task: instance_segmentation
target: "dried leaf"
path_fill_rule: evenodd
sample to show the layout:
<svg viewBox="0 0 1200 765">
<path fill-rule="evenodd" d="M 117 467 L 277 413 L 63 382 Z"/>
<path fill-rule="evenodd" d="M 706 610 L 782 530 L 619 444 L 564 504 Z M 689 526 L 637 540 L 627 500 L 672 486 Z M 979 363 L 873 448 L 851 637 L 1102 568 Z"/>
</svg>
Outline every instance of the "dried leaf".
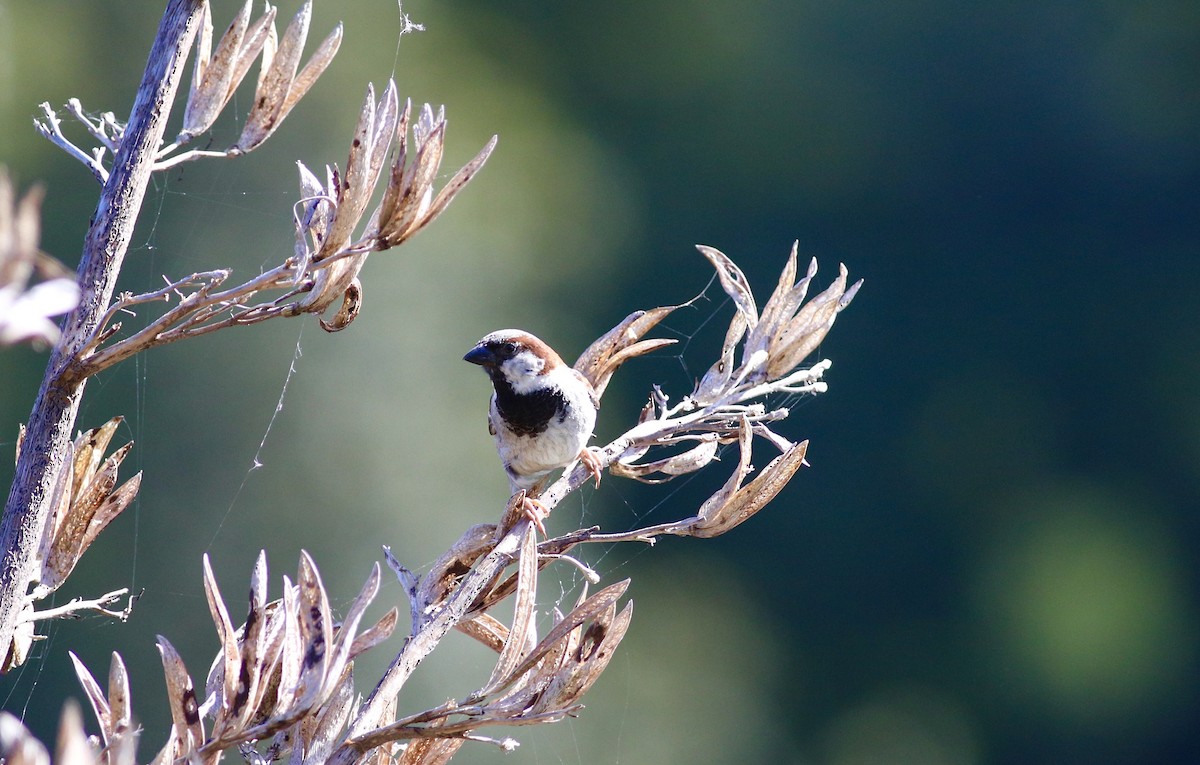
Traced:
<svg viewBox="0 0 1200 765">
<path fill-rule="evenodd" d="M 234 18 L 218 43 L 216 49 L 204 71 L 203 78 L 199 85 L 194 87 L 185 111 L 183 126 L 183 134 L 196 135 L 205 132 L 212 126 L 235 86 L 233 80 L 238 58 L 251 13 L 251 0 L 247 0 Z"/>
<path fill-rule="evenodd" d="M 641 310 L 631 313 L 615 326 L 591 344 L 579 357 L 573 367 L 586 377 L 595 370 L 605 365 L 611 357 L 640 339 L 663 319 L 679 307 L 677 305 L 652 309 L 648 311 Z"/>
<path fill-rule="evenodd" d="M 320 326 L 327 332 L 333 333 L 344 329 L 357 318 L 361 310 L 363 292 L 361 282 L 358 278 L 353 278 L 342 293 L 342 304 L 332 320 L 319 319 Z"/>
<path fill-rule="evenodd" d="M 382 231 L 388 228 L 390 222 L 397 214 L 398 206 L 404 191 L 402 184 L 407 158 L 407 141 L 411 104 L 411 99 L 407 99 L 399 115 L 396 130 L 396 148 L 390 171 L 390 177 L 380 204 L 374 215 L 381 232 L 377 235 L 382 236 Z"/>
<path fill-rule="evenodd" d="M 673 340 L 657 340 L 637 342 L 650 330 L 680 306 L 667 306 L 632 313 L 594 342 L 583 352 L 574 364 L 574 368 L 586 377 L 595 389 L 598 397 L 602 395 L 612 375 L 620 365 L 633 356 L 642 355 L 674 342 Z"/>
<path fill-rule="evenodd" d="M 434 562 L 429 571 L 421 580 L 419 594 L 419 602 L 423 608 L 440 603 L 445 599 L 459 578 L 466 573 L 477 560 L 488 553 L 496 544 L 495 538 L 497 527 L 493 524 L 480 524 L 468 528 L 453 545 Z"/>
<path fill-rule="evenodd" d="M 0 759 L 8 765 L 50 765 L 50 756 L 43 744 L 28 730 L 18 718 L 7 712 L 0 712 Z"/>
<path fill-rule="evenodd" d="M 625 635 L 632 617 L 633 604 L 630 600 L 619 614 L 615 614 L 615 603 L 606 609 L 603 615 L 597 618 L 584 633 L 582 639 L 570 658 L 572 662 L 556 679 L 547 690 L 544 703 L 550 708 L 564 708 L 576 703 L 598 678 L 613 657 L 616 648 Z"/>
<path fill-rule="evenodd" d="M 696 387 L 691 397 L 703 406 L 717 400 L 727 392 L 735 370 L 735 357 L 734 350 L 745 331 L 746 325 L 743 315 L 736 313 L 728 330 L 720 358 L 706 373 Z"/>
<path fill-rule="evenodd" d="M 123 446 L 107 458 L 89 479 L 85 480 L 81 489 L 72 495 L 72 514 L 84 513 L 89 522 L 101 503 L 112 491 L 115 486 L 119 466 L 132 447 L 134 442 L 129 442 Z"/>
<path fill-rule="evenodd" d="M 196 696 L 192 681 L 181 658 L 167 639 L 160 635 L 157 642 L 163 663 L 170 709 L 178 745 L 176 752 L 179 757 L 196 750 L 204 740 L 203 726 L 199 714 Z"/>
<path fill-rule="evenodd" d="M 513 623 L 500 655 L 484 688 L 479 692 L 480 696 L 486 695 L 496 688 L 516 680 L 510 673 L 518 664 L 527 646 L 535 615 L 538 560 L 534 527 L 529 523 L 523 534 L 518 561 L 518 578 Z"/>
<path fill-rule="evenodd" d="M 333 217 L 327 237 L 313 260 L 317 262 L 334 254 L 349 240 L 364 211 L 373 189 L 366 187 L 365 181 L 368 171 L 371 145 L 370 140 L 375 131 L 376 107 L 373 85 L 369 84 L 356 128 L 342 182 L 337 188 L 338 205 Z"/>
<path fill-rule="evenodd" d="M 297 69 L 307 35 L 311 14 L 311 0 L 307 0 L 287 27 L 266 69 L 260 76 L 253 104 L 236 147 L 244 151 L 250 151 L 262 143 L 278 126 L 279 118 Z"/>
<path fill-rule="evenodd" d="M 377 561 L 362 588 L 348 610 L 345 618 L 337 630 L 332 645 L 332 652 L 326 676 L 326 681 L 323 691 L 323 698 L 334 692 L 335 684 L 349 663 L 350 655 L 359 624 L 366 609 L 378 592 L 380 581 L 380 568 Z"/>
<path fill-rule="evenodd" d="M 279 663 L 280 675 L 277 706 L 281 710 L 287 710 L 296 705 L 301 693 L 300 683 L 303 670 L 304 646 L 300 613 L 299 588 L 292 585 L 288 578 L 284 576 L 283 619 L 282 617 L 283 630 L 281 651 Z"/>
<path fill-rule="evenodd" d="M 720 490 L 715 493 L 704 502 L 698 511 L 697 515 L 698 521 L 693 527 L 710 523 L 732 499 L 751 470 L 752 430 L 748 419 L 743 416 L 740 422 L 738 434 L 739 444 L 739 462 L 734 472 Z"/>
<path fill-rule="evenodd" d="M 509 628 L 494 617 L 486 613 L 479 613 L 455 625 L 456 629 L 469 636 L 496 652 L 500 653 L 504 646 L 509 634 Z"/>
<path fill-rule="evenodd" d="M 739 490 L 720 510 L 692 528 L 692 536 L 703 538 L 713 537 L 725 533 L 750 518 L 777 495 L 803 464 L 808 442 L 804 440 L 773 460 L 747 485 Z"/>
<path fill-rule="evenodd" d="M 374 625 L 355 636 L 349 651 L 349 658 L 352 659 L 372 649 L 390 638 L 398 623 L 399 614 L 397 608 L 392 608 Z"/>
<path fill-rule="evenodd" d="M 816 258 L 811 258 L 805 276 L 798 280 L 786 295 L 786 299 L 782 307 L 782 311 L 785 323 L 793 317 L 803 303 L 813 279 L 818 272 L 818 263 Z"/>
<path fill-rule="evenodd" d="M 31 617 L 33 610 L 31 601 L 25 607 L 20 617 L 11 641 L 0 664 L 0 673 L 5 673 L 14 668 L 23 665 L 28 658 L 35 637 L 34 623 Z"/>
<path fill-rule="evenodd" d="M 307 93 L 330 64 L 338 51 L 343 35 L 342 23 L 338 23 L 335 27 L 321 42 L 308 61 L 293 80 L 283 104 L 275 120 L 275 127 L 279 126 L 294 107 Z"/>
<path fill-rule="evenodd" d="M 352 667 L 348 664 L 331 691 L 330 696 L 319 716 L 312 732 L 306 744 L 302 761 L 303 765 L 324 765 L 340 740 L 340 736 L 350 716 L 354 694 L 354 688 Z"/>
<path fill-rule="evenodd" d="M 54 570 L 48 565 L 52 548 L 62 529 L 64 523 L 68 517 L 71 504 L 71 487 L 74 482 L 74 461 L 72 455 L 73 445 L 67 444 L 63 465 L 55 479 L 50 501 L 50 513 L 39 548 L 37 559 L 41 563 L 40 584 L 48 590 L 57 589 L 71 571 Z"/>
<path fill-rule="evenodd" d="M 110 726 L 108 730 L 110 741 L 132 730 L 132 710 L 131 705 L 128 673 L 122 658 L 118 653 L 114 651 L 111 658 L 108 686 L 108 701 L 110 709 Z"/>
<path fill-rule="evenodd" d="M 794 308 L 789 311 L 787 306 L 789 294 L 797 287 L 795 280 L 798 267 L 798 241 L 794 241 L 775 289 L 763 310 L 760 321 L 772 320 L 767 323 L 773 324 L 783 318 L 787 318 L 794 312 Z"/>
<path fill-rule="evenodd" d="M 278 49 L 279 39 L 275 23 L 277 8 L 267 3 L 263 15 L 251 25 L 247 32 L 246 38 L 251 41 L 255 41 L 260 34 L 264 37 L 258 57 L 261 63 L 258 76 L 255 83 L 255 93 L 262 87 L 263 81 L 269 71 Z M 240 83 L 249 67 L 253 62 L 253 57 L 243 56 L 239 63 L 246 68 L 241 71 L 236 79 Z"/>
<path fill-rule="evenodd" d="M 743 316 L 748 327 L 754 328 L 758 321 L 758 315 L 754 298 L 745 275 L 735 263 L 720 251 L 706 245 L 697 245 L 697 249 L 706 257 L 715 268 L 722 287 L 734 302 L 738 312 Z"/>
<path fill-rule="evenodd" d="M 537 662 L 553 648 L 555 643 L 567 637 L 569 633 L 585 622 L 596 617 L 618 600 L 628 587 L 630 580 L 625 579 L 601 590 L 584 601 L 564 617 L 562 621 L 555 625 L 538 644 L 510 674 L 510 679 L 518 678 L 535 666 Z"/>
<path fill-rule="evenodd" d="M 789 297 L 793 289 L 797 266 L 798 242 L 794 242 L 775 289 L 762 311 L 759 322 L 754 328 L 747 339 L 746 348 L 747 355 L 758 351 L 767 349 L 771 341 L 791 317 L 795 309 L 788 309 Z"/>
<path fill-rule="evenodd" d="M 263 632 L 262 644 L 259 650 L 258 673 L 260 678 L 254 687 L 249 703 L 255 713 L 248 719 L 256 724 L 273 718 L 278 707 L 281 676 L 279 666 L 283 648 L 284 636 L 284 609 L 281 601 L 273 601 L 265 606 L 265 625 Z"/>
<path fill-rule="evenodd" d="M 439 216 L 449 205 L 453 199 L 474 177 L 484 165 L 497 145 L 498 137 L 494 135 L 482 148 L 475 157 L 460 169 L 442 188 L 429 204 L 428 208 L 415 228 L 405 234 L 405 239 L 412 236 Z"/>
<path fill-rule="evenodd" d="M 262 65 L 256 85 L 256 92 L 261 85 L 264 74 L 274 59 L 278 46 L 278 38 L 274 23 L 277 11 L 275 7 L 266 4 L 264 14 L 249 25 L 243 39 L 243 43 L 238 56 L 227 99 L 231 97 L 238 86 L 243 80 L 256 59 L 261 59 Z"/>
<path fill-rule="evenodd" d="M 257 708 L 256 702 L 260 685 L 263 680 L 263 666 L 259 663 L 265 646 L 267 570 L 265 551 L 260 551 L 251 579 L 247 617 L 241 631 L 241 641 L 238 673 L 231 697 L 227 701 L 229 714 L 237 719 L 243 727 L 250 721 Z M 226 688 L 230 685 L 227 679 Z"/>
<path fill-rule="evenodd" d="M 109 733 L 112 729 L 112 715 L 110 706 L 99 685 L 91 673 L 73 651 L 68 651 L 78 679 L 98 721 L 105 745 L 110 744 Z"/>
<path fill-rule="evenodd" d="M 608 470 L 614 474 L 652 484 L 662 483 L 677 476 L 693 472 L 706 466 L 715 457 L 719 443 L 716 434 L 704 434 L 700 439 L 700 443 L 687 451 L 648 463 L 628 463 L 622 460 L 611 464 Z M 653 479 L 645 477 L 653 473 L 662 473 L 667 478 Z"/>
<path fill-rule="evenodd" d="M 189 90 L 188 102 L 191 103 L 201 82 L 206 69 L 211 59 L 212 49 L 213 24 L 210 3 L 204 2 L 201 11 L 201 17 L 196 38 L 192 79 Z"/>
<path fill-rule="evenodd" d="M 394 81 L 390 80 L 380 101 L 375 120 L 374 129 L 370 138 L 369 155 L 366 174 L 366 183 L 372 190 L 376 186 L 383 168 L 398 120 L 399 105 L 397 91 Z"/>
<path fill-rule="evenodd" d="M 441 161 L 444 149 L 445 121 L 437 122 L 425 140 L 417 140 L 417 155 L 412 162 L 406 166 L 400 182 L 400 194 L 395 217 L 387 221 L 380 221 L 385 241 L 398 243 L 412 236 L 423 225 L 424 217 L 432 203 L 432 185 Z M 421 116 L 429 114 L 429 104 L 424 104 Z"/>
<path fill-rule="evenodd" d="M 119 416 L 111 419 L 103 425 L 81 434 L 74 442 L 74 476 L 70 491 L 73 497 L 78 496 L 85 485 L 91 482 L 100 466 L 112 437 L 124 418 Z"/>
<path fill-rule="evenodd" d="M 206 596 L 221 645 L 221 653 L 223 669 L 221 673 L 221 703 L 225 714 L 218 717 L 218 720 L 230 719 L 233 700 L 237 694 L 237 689 L 240 672 L 240 653 L 235 632 L 215 579 L 207 552 L 202 557 L 203 579 Z M 222 728 L 214 729 L 214 735 L 221 734 Z M 209 686 L 208 692 L 215 690 Z"/>
<path fill-rule="evenodd" d="M 563 638 L 554 643 L 538 662 L 530 679 L 525 683 L 530 693 L 543 696 L 546 689 L 553 683 L 556 676 L 562 671 L 570 656 L 577 647 L 583 631 L 582 625 L 578 625 Z M 555 624 L 561 623 L 564 617 L 561 613 L 557 613 Z M 577 605 L 586 599 L 586 586 L 584 592 L 579 599 Z M 515 697 L 523 690 L 516 687 L 511 693 Z M 509 699 L 498 699 L 496 704 L 505 704 Z M 528 701 L 523 701 L 519 709 L 529 706 Z"/>
<path fill-rule="evenodd" d="M 329 673 L 332 624 L 328 597 L 314 562 L 306 552 L 302 551 L 297 580 L 299 591 L 299 614 L 302 655 L 300 661 L 297 707 L 309 707 L 319 703 Z"/>
<path fill-rule="evenodd" d="M 132 446 L 132 441 L 110 456 L 78 494 L 74 495 L 44 562 L 41 580 L 43 585 L 51 590 L 57 588 L 68 577 L 86 548 L 85 539 L 89 545 L 102 526 L 89 536 L 89 527 L 94 517 L 114 488 L 120 463 Z"/>
<path fill-rule="evenodd" d="M 769 379 L 778 379 L 799 365 L 823 340 L 833 325 L 837 314 L 850 300 L 843 300 L 846 293 L 847 269 L 841 264 L 838 278 L 823 292 L 804 305 L 773 343 L 771 362 L 768 367 Z M 851 299 L 861 284 L 861 280 L 850 289 Z"/>
<path fill-rule="evenodd" d="M 296 218 L 297 234 L 297 261 L 304 262 L 308 252 L 305 240 L 305 233 L 311 233 L 314 243 L 318 245 L 325 240 L 335 207 L 336 190 L 323 187 L 319 179 L 301 162 L 297 162 L 300 175 L 301 202 L 304 206 L 304 212 Z"/>
<path fill-rule="evenodd" d="M 139 471 L 118 488 L 106 497 L 94 514 L 83 539 L 80 554 L 86 551 L 105 528 L 128 507 L 136 497 L 140 488 L 142 473 Z"/>
</svg>

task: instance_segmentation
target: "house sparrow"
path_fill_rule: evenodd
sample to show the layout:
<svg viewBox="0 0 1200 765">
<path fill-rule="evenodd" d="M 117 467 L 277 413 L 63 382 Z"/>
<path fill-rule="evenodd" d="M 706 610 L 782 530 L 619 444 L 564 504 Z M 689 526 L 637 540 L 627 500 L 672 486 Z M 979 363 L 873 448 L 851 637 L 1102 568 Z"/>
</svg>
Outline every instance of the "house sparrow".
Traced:
<svg viewBox="0 0 1200 765">
<path fill-rule="evenodd" d="M 520 501 L 524 513 L 545 534 L 542 519 L 548 515 L 548 509 L 534 498 L 544 489 L 550 473 L 579 459 L 588 469 L 599 486 L 601 472 L 599 459 L 585 447 L 592 434 L 599 403 L 592 386 L 579 372 L 566 365 L 556 352 L 538 338 L 521 330 L 508 329 L 493 332 L 483 337 L 463 360 L 482 366 L 492 382 L 494 390 L 489 407 L 489 431 L 493 436 L 513 493 L 525 492 Z"/>
</svg>

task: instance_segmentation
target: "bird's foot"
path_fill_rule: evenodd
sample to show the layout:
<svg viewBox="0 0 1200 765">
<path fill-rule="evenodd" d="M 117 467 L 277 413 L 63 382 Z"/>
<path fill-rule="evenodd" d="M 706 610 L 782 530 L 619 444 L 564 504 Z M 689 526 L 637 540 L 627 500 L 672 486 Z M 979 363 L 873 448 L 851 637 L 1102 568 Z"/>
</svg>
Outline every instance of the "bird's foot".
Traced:
<svg viewBox="0 0 1200 765">
<path fill-rule="evenodd" d="M 601 458 L 597 452 L 586 446 L 579 452 L 578 459 L 594 479 L 596 489 L 600 484 L 602 473 L 602 462 Z"/>
<path fill-rule="evenodd" d="M 516 504 L 520 509 L 523 516 L 530 521 L 541 534 L 544 537 L 548 536 L 543 521 L 550 515 L 550 510 L 545 504 L 530 496 L 522 489 L 522 496 Z"/>
</svg>

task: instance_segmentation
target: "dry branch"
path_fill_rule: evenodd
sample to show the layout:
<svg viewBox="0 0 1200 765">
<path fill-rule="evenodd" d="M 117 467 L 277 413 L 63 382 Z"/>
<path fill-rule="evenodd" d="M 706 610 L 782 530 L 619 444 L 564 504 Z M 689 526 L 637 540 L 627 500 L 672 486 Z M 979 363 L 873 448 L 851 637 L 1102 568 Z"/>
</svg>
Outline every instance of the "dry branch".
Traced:
<svg viewBox="0 0 1200 765">
<path fill-rule="evenodd" d="M 482 741 L 510 749 L 517 741 L 483 736 L 480 730 L 554 722 L 580 713 L 582 697 L 604 670 L 631 623 L 632 602 L 618 606 L 630 582 L 617 582 L 579 600 L 542 638 L 535 634 L 538 572 L 581 543 L 652 542 L 660 535 L 711 537 L 731 531 L 766 506 L 802 467 L 808 442 L 792 443 L 768 427 L 786 417 L 787 410 L 773 403 L 774 396 L 824 392 L 827 360 L 799 370 L 778 358 L 795 358 L 796 348 L 817 345 L 859 285 L 847 288 L 844 267 L 832 285 L 808 303 L 796 298 L 816 272 L 814 264 L 802 282 L 793 283 L 796 254 L 793 247 L 778 288 L 760 314 L 743 274 L 731 260 L 713 250 L 703 252 L 718 270 L 736 309 L 718 360 L 691 393 L 674 405 L 657 386 L 635 425 L 597 452 L 601 462 L 619 474 L 665 481 L 707 467 L 721 443 L 737 444 L 737 460 L 727 481 L 691 515 L 669 523 L 614 534 L 583 528 L 538 544 L 530 521 L 519 512 L 520 494 L 510 499 L 498 525 L 472 526 L 420 577 L 385 553 L 409 599 L 410 633 L 372 693 L 359 703 L 352 696 L 353 657 L 384 644 L 398 622 L 395 608 L 369 629 L 359 630 L 362 614 L 381 589 L 378 564 L 338 624 L 314 561 L 304 554 L 294 583 L 284 576 L 282 598 L 268 601 L 266 559 L 261 554 L 252 574 L 247 621 L 235 629 L 206 558 L 203 580 L 220 647 L 201 689 L 167 639 L 159 639 L 174 726 L 154 763 L 188 760 L 214 764 L 224 751 L 236 748 L 245 756 L 339 765 L 374 764 L 387 757 L 403 763 L 446 762 L 466 740 Z M 494 667 L 475 693 L 396 720 L 396 702 L 412 672 L 453 628 L 466 632 L 497 652 Z M 591 346 L 576 364 L 582 373 L 603 384 L 625 359 L 662 344 L 644 337 L 673 308 L 634 313 Z M 119 658 L 114 658 L 107 695 L 78 660 L 75 665 L 108 747 L 94 755 L 102 758 L 129 739 L 128 677 Z M 540 497 L 550 508 L 588 479 L 586 469 L 569 469 Z M 758 471 L 751 464 L 752 443 L 757 435 L 781 453 Z M 511 595 L 515 600 L 512 620 L 503 623 L 488 612 Z"/>
</svg>

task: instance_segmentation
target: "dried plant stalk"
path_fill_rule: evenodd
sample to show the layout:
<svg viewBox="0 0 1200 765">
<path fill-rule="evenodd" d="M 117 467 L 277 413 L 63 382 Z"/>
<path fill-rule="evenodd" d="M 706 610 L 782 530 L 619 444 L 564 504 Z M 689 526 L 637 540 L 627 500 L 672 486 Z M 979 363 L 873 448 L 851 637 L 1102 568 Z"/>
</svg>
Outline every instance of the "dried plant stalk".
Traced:
<svg viewBox="0 0 1200 765">
<path fill-rule="evenodd" d="M 368 629 L 359 630 L 364 611 L 380 590 L 380 568 L 377 564 L 338 624 L 314 561 L 303 553 L 295 583 L 284 576 L 282 598 L 268 601 L 266 555 L 260 555 L 251 577 L 248 617 L 235 629 L 207 558 L 203 568 L 204 585 L 220 646 L 201 693 L 166 637 L 159 640 L 174 726 L 155 763 L 186 759 L 215 764 L 225 750 L 263 748 L 260 756 L 296 762 L 375 765 L 387 757 L 410 763 L 447 762 L 468 739 L 512 749 L 515 739 L 486 737 L 483 729 L 550 723 L 579 713 L 583 694 L 598 680 L 630 626 L 633 602 L 620 603 L 630 584 L 625 580 L 586 594 L 540 638 L 534 633 L 538 572 L 584 542 L 651 541 L 664 534 L 705 538 L 723 534 L 745 522 L 775 497 L 804 464 L 807 442 L 792 443 L 768 427 L 788 416 L 787 410 L 762 403 L 773 394 L 821 393 L 827 360 L 798 371 L 778 359 L 795 358 L 797 348 L 818 343 L 859 286 L 846 287 L 844 267 L 833 285 L 808 303 L 796 298 L 816 272 L 813 264 L 803 286 L 796 286 L 794 248 L 775 292 L 760 313 L 745 278 L 734 262 L 715 250 L 701 251 L 718 268 L 722 285 L 734 298 L 735 312 L 718 360 L 690 394 L 673 406 L 657 386 L 636 424 L 599 451 L 600 461 L 618 475 L 660 482 L 707 467 L 722 444 L 736 444 L 737 460 L 729 479 L 688 518 L 654 526 L 606 535 L 594 526 L 537 543 L 532 523 L 519 511 L 519 495 L 509 499 L 500 524 L 471 527 L 420 577 L 384 553 L 409 597 L 410 633 L 374 691 L 363 701 L 353 699 L 353 657 L 384 644 L 398 622 L 395 608 Z M 466 632 L 497 652 L 494 667 L 478 690 L 460 699 L 395 719 L 396 701 L 411 673 L 453 628 Z M 623 361 L 663 343 L 643 338 L 673 307 L 632 314 L 585 351 L 576 367 L 603 386 Z M 110 758 L 133 738 L 125 666 L 114 656 L 107 695 L 77 659 L 76 667 L 107 747 L 93 756 Z M 79 471 L 100 475 L 111 427 L 89 438 L 91 452 L 78 454 Z M 583 483 L 588 472 L 571 468 L 541 496 L 549 508 Z M 780 452 L 757 473 L 750 462 L 756 436 Z M 503 623 L 488 612 L 511 595 L 514 599 L 513 619 Z"/>
<path fill-rule="evenodd" d="M 421 577 L 387 557 L 409 598 L 410 632 L 369 697 L 354 696 L 354 658 L 386 644 L 400 621 L 397 608 L 362 630 L 365 611 L 380 591 L 381 568 L 376 564 L 339 622 L 314 560 L 302 552 L 294 581 L 283 576 L 280 597 L 270 601 L 266 557 L 260 554 L 252 573 L 245 622 L 236 629 L 206 557 L 202 577 L 219 647 L 201 684 L 166 637 L 158 637 L 172 726 L 153 763 L 215 763 L 231 748 L 251 758 L 344 765 L 447 762 L 468 739 L 513 749 L 515 740 L 487 738 L 482 729 L 551 723 L 579 713 L 582 698 L 605 669 L 632 622 L 627 580 L 587 593 L 539 639 L 535 617 L 539 571 L 554 562 L 570 562 L 596 583 L 602 578 L 568 555 L 575 546 L 592 542 L 653 541 L 662 535 L 710 538 L 737 528 L 771 502 L 805 464 L 808 441 L 794 443 L 773 429 L 789 413 L 778 397 L 824 392 L 828 360 L 801 368 L 862 284 L 849 285 L 844 265 L 830 286 L 805 302 L 817 262 L 800 279 L 794 245 L 773 292 L 760 310 L 745 273 L 722 251 L 699 246 L 735 307 L 719 353 L 693 390 L 675 404 L 656 386 L 635 425 L 596 452 L 598 464 L 616 475 L 656 484 L 695 472 L 716 461 L 722 445 L 738 449 L 732 474 L 693 514 L 671 522 L 612 534 L 586 527 L 540 543 L 513 496 L 497 524 L 471 528 Z M 86 609 L 121 617 L 105 607 L 124 592 L 35 613 L 31 602 L 59 588 L 96 537 L 137 495 L 140 473 L 118 486 L 119 467 L 131 443 L 105 456 L 120 419 L 69 439 L 86 378 L 135 353 L 176 340 L 284 316 L 315 313 L 329 332 L 348 327 L 362 306 L 361 269 L 368 255 L 401 245 L 434 220 L 482 167 L 497 143 L 494 137 L 436 192 L 447 128 L 444 109 L 424 104 L 415 115 L 390 81 L 380 97 L 368 86 L 343 170 L 327 166 L 322 178 L 300 164 L 301 196 L 294 208 L 296 247 L 279 265 L 237 286 L 227 286 L 231 272 L 220 268 L 169 281 L 162 289 L 112 299 L 115 282 L 150 173 L 205 156 L 232 157 L 255 149 L 273 133 L 329 64 L 341 43 L 341 27 L 335 28 L 301 67 L 312 10 L 307 0 L 280 37 L 271 5 L 254 21 L 247 1 L 214 46 L 211 13 L 203 0 L 171 0 L 128 125 L 107 113 L 91 118 L 74 98 L 66 108 L 98 144 L 85 152 L 65 137 L 57 114 L 46 104 L 37 129 L 92 171 L 105 187 L 80 269 L 81 300 L 56 348 L 18 457 L 18 475 L 3 520 L 4 565 L 0 568 L 0 643 L 9 647 L 4 669 L 27 656 L 34 621 Z M 132 765 L 137 737 L 125 664 L 114 654 L 105 689 L 73 654 L 76 671 L 101 732 L 94 745 L 85 739 L 77 708 L 66 709 L 56 750 L 57 762 Z M 475 692 L 421 712 L 396 718 L 397 699 L 415 668 L 456 628 L 496 651 L 496 663 Z M 601 396 L 622 364 L 674 342 L 646 337 L 677 305 L 634 312 L 587 348 L 575 365 Z M 38 193 L 17 202 L 6 179 L 0 178 L 0 309 L 17 304 L 4 290 L 22 291 L 36 255 Z M 179 151 L 212 127 L 255 62 L 260 63 L 253 104 L 236 145 L 222 151 Z M 48 762 L 48 754 L 17 721 L 0 713 L 0 759 L 9 764 Z M 163 128 L 193 35 L 197 49 L 181 134 L 165 145 Z M 539 498 L 550 509 L 589 477 L 584 466 L 569 467 Z M 117 316 L 139 306 L 175 302 L 141 329 L 121 338 Z M 757 472 L 751 463 L 755 437 L 779 453 Z M 505 624 L 489 612 L 512 596 L 512 620 Z M 382 200 L 362 225 L 377 183 L 387 177 Z M 13 325 L 0 311 L 0 332 Z"/>
</svg>

